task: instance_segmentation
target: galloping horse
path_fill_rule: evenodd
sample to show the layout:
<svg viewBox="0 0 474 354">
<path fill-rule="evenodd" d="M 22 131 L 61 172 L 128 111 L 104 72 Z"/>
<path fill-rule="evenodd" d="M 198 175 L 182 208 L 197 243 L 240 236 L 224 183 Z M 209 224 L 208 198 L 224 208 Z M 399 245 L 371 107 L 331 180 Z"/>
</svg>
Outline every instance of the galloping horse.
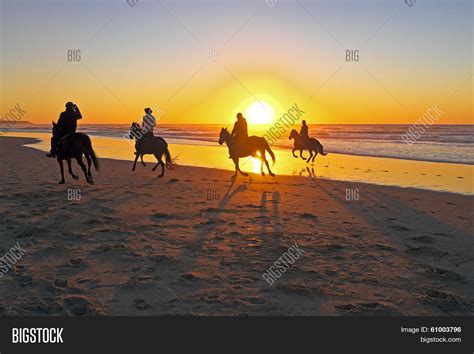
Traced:
<svg viewBox="0 0 474 354">
<path fill-rule="evenodd" d="M 87 182 L 92 185 L 94 184 L 93 178 L 91 172 L 91 166 L 92 162 L 97 172 L 99 169 L 99 164 L 90 139 L 86 134 L 80 133 L 72 133 L 65 136 L 59 141 L 56 154 L 58 162 L 60 166 L 61 176 L 61 180 L 59 184 L 65 184 L 63 160 L 67 161 L 69 174 L 73 177 L 74 180 L 78 180 L 79 177 L 72 172 L 71 159 L 75 158 L 83 171 Z M 57 134 L 58 130 L 57 124 L 54 121 L 52 131 L 53 135 Z M 82 158 L 84 154 L 88 164 L 88 169 L 84 164 Z"/>
<path fill-rule="evenodd" d="M 274 164 L 275 160 L 275 156 L 268 143 L 263 137 L 251 136 L 247 138 L 246 144 L 238 145 L 235 150 L 231 148 L 235 145 L 235 138 L 228 132 L 227 128 L 222 128 L 220 133 L 219 144 L 221 145 L 225 142 L 229 148 L 233 150 L 234 155 L 231 157 L 234 162 L 236 171 L 233 177 L 236 177 L 238 172 L 247 177 L 249 173 L 241 172 L 239 165 L 239 158 L 250 156 L 261 159 L 261 173 L 264 177 L 263 165 L 266 164 L 269 173 L 273 178 L 275 175 L 271 170 L 268 162 L 265 156 L 265 152 L 268 151 Z"/>
<path fill-rule="evenodd" d="M 295 151 L 298 150 L 300 151 L 300 156 L 303 160 L 307 160 L 307 163 L 311 161 L 313 163 L 318 153 L 324 156 L 328 154 L 323 151 L 323 146 L 318 140 L 314 138 L 310 138 L 307 145 L 303 142 L 301 137 L 297 131 L 293 129 L 290 134 L 289 139 L 294 139 L 294 147 L 292 151 L 293 156 L 296 158 L 299 157 L 295 155 Z M 311 153 L 308 159 L 306 159 L 302 154 L 303 150 L 307 150 Z M 312 155 L 314 151 L 314 156 Z"/>
<path fill-rule="evenodd" d="M 144 166 L 146 165 L 143 161 L 143 155 L 149 154 L 153 154 L 157 160 L 157 163 L 153 169 L 154 172 L 160 164 L 162 169 L 160 176 L 158 177 L 164 177 L 164 168 L 165 164 L 162 160 L 163 155 L 165 155 L 166 161 L 166 167 L 168 170 L 172 170 L 174 166 L 170 153 L 168 149 L 168 145 L 164 139 L 160 137 L 146 138 L 144 136 L 141 129 L 140 124 L 133 122 L 130 130 L 129 137 L 136 140 L 135 149 L 136 147 L 136 156 L 133 165 L 132 171 L 135 171 L 137 161 L 140 156 L 141 161 Z"/>
</svg>

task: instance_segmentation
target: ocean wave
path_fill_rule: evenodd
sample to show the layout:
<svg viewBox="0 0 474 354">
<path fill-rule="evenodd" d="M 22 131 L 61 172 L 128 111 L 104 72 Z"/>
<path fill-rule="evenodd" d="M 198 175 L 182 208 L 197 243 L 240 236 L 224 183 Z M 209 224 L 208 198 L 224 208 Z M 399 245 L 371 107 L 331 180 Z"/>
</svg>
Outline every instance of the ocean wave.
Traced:
<svg viewBox="0 0 474 354">
<path fill-rule="evenodd" d="M 392 158 L 425 161 L 470 164 L 474 164 L 474 125 L 469 125 L 456 126 L 452 125 L 437 125 L 429 127 L 416 142 L 410 145 L 405 143 L 401 137 L 412 126 L 404 125 L 311 125 L 310 135 L 316 137 L 324 145 L 325 151 L 343 154 Z M 205 125 L 159 125 L 155 133 L 174 143 L 205 145 L 217 144 L 221 124 L 213 125 L 207 124 Z M 126 124 L 102 125 L 92 124 L 90 125 L 80 125 L 79 130 L 90 135 L 121 138 L 127 135 L 130 126 Z M 14 131 L 26 131 L 51 133 L 50 125 L 26 125 L 13 127 Z M 288 140 L 287 132 L 275 142 L 274 147 L 281 148 L 292 148 L 292 141 Z M 269 129 L 265 126 L 257 127 L 253 126 L 249 133 L 262 136 Z"/>
</svg>

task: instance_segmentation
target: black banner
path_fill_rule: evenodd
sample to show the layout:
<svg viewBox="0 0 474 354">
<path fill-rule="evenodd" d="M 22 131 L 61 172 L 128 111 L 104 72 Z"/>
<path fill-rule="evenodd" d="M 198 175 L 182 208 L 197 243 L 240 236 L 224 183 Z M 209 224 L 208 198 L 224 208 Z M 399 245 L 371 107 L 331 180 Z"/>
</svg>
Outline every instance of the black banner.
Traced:
<svg viewBox="0 0 474 354">
<path fill-rule="evenodd" d="M 0 354 L 19 353 L 156 353 L 180 352 L 187 350 L 214 350 L 222 353 L 228 351 L 253 352 L 258 349 L 267 351 L 272 350 L 293 352 L 336 353 L 457 353 L 473 354 L 474 350 L 474 317 L 254 317 L 86 317 L 82 318 L 60 317 L 17 317 L 0 319 Z"/>
</svg>

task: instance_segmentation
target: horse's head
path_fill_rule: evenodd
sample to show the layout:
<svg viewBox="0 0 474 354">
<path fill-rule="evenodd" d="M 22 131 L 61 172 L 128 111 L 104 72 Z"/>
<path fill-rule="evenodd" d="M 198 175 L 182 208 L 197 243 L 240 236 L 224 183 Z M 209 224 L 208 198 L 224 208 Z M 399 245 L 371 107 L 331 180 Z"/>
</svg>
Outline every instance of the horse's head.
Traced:
<svg viewBox="0 0 474 354">
<path fill-rule="evenodd" d="M 135 139 L 137 139 L 141 138 L 142 134 L 141 132 L 141 128 L 139 124 L 135 122 L 133 122 L 130 128 L 129 137 L 131 139 L 137 138 Z"/>
<path fill-rule="evenodd" d="M 298 136 L 298 134 L 296 130 L 294 129 L 292 129 L 289 136 L 289 140 L 294 139 Z"/>
<path fill-rule="evenodd" d="M 220 132 L 219 141 L 218 141 L 220 145 L 227 141 L 230 136 L 230 134 L 227 129 L 228 128 L 222 128 Z"/>
</svg>

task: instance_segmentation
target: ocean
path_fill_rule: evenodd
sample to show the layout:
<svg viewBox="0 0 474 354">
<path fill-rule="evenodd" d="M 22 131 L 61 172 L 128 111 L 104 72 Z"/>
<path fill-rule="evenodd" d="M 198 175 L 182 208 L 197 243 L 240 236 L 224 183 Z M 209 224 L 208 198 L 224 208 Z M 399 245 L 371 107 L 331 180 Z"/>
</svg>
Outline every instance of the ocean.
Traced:
<svg viewBox="0 0 474 354">
<path fill-rule="evenodd" d="M 408 144 L 402 140 L 402 135 L 407 132 L 411 125 L 310 125 L 310 136 L 317 138 L 324 146 L 325 152 L 363 156 L 381 157 L 411 160 L 465 164 L 474 165 L 474 125 L 435 125 L 428 127 L 415 143 Z M 205 145 L 217 145 L 218 137 L 222 124 L 200 124 L 182 125 L 158 124 L 155 134 L 164 137 L 169 143 L 178 144 Z M 130 125 L 126 124 L 109 125 L 97 124 L 80 124 L 78 130 L 93 136 L 123 138 L 127 133 Z M 12 127 L 11 132 L 42 132 L 49 133 L 51 129 L 50 125 L 36 124 L 16 125 Z M 293 142 L 288 139 L 289 131 L 287 131 L 274 143 L 274 147 L 285 148 L 290 148 Z M 254 125 L 249 127 L 249 134 L 263 136 L 271 126 L 267 125 L 258 126 Z M 230 130 L 232 125 L 227 125 Z"/>
</svg>

